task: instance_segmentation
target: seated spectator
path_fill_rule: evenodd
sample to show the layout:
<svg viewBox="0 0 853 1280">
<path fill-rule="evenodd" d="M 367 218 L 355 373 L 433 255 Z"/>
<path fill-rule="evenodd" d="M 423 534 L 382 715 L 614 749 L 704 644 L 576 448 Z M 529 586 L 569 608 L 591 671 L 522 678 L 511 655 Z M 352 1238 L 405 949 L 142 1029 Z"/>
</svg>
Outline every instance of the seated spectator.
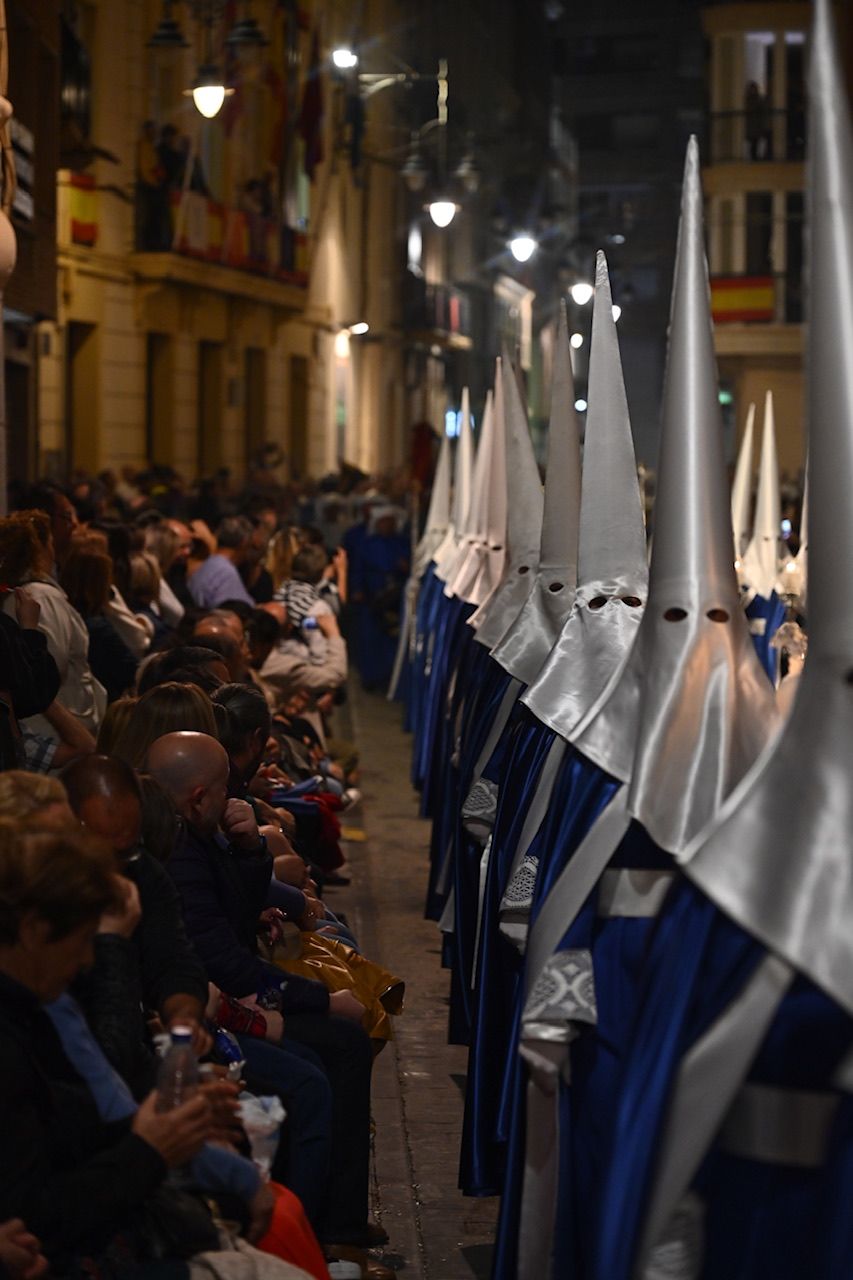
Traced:
<svg viewBox="0 0 853 1280">
<path fill-rule="evenodd" d="M 108 554 L 87 543 L 74 546 L 63 566 L 61 584 L 73 606 L 84 620 L 89 636 L 89 663 L 94 674 L 106 690 L 109 701 L 113 701 L 133 687 L 138 661 L 121 636 L 108 612 L 112 587 L 112 562 Z"/>
<path fill-rule="evenodd" d="M 245 588 L 238 569 L 248 555 L 251 526 L 243 517 L 227 517 L 218 526 L 216 532 L 216 550 L 200 563 L 188 579 L 187 587 L 194 604 L 206 609 L 214 608 L 229 599 L 242 600 L 251 605 L 255 602 Z"/>
<path fill-rule="evenodd" d="M 0 670 L 3 674 L 0 692 L 0 768 L 13 768 L 23 762 L 27 744 L 22 742 L 19 721 L 57 706 L 54 700 L 60 688 L 60 677 L 56 662 L 49 651 L 46 638 L 38 629 L 40 606 L 23 588 L 19 587 L 11 591 L 0 587 L 0 597 L 12 595 L 15 618 L 0 610 Z M 0 583 L 20 577 L 22 568 L 19 552 L 25 565 L 28 554 L 29 540 L 22 529 L 19 539 L 9 539 L 4 552 L 0 554 Z"/>
<path fill-rule="evenodd" d="M 137 690 L 140 695 L 152 688 L 167 681 L 194 682 L 206 692 L 211 694 L 220 684 L 229 682 L 230 674 L 221 654 L 202 646 L 187 645 L 153 655 L 140 670 L 137 682 Z"/>
<path fill-rule="evenodd" d="M 125 731 L 129 718 L 137 699 L 132 696 L 126 696 L 116 700 L 108 706 L 99 730 L 96 742 L 96 751 L 102 755 L 114 755 L 116 745 Z"/>
<path fill-rule="evenodd" d="M 163 644 L 172 633 L 174 627 L 163 618 L 160 602 L 162 587 L 162 576 L 157 559 L 150 552 L 136 552 L 130 558 L 130 603 L 136 615 L 147 618 L 153 628 L 152 643 L 158 646 Z"/>
<path fill-rule="evenodd" d="M 92 958 L 93 940 L 100 916 L 114 901 L 116 889 L 112 854 L 81 835 L 17 834 L 6 825 L 0 837 L 0 1029 L 4 1045 L 0 1073 L 0 1124 L 3 1134 L 3 1159 L 0 1165 L 0 1219 L 21 1218 L 38 1238 L 55 1274 L 66 1274 L 112 1252 L 118 1232 L 130 1262 L 144 1260 L 147 1248 L 141 1210 L 162 1187 L 169 1168 L 184 1165 L 214 1133 L 214 1113 L 205 1090 L 166 1115 L 157 1110 L 156 1094 L 151 1093 L 133 1117 L 105 1125 L 85 1081 L 72 1068 L 42 1006 L 57 999 Z M 217 1247 L 213 1222 L 199 1248 Z"/>
<path fill-rule="evenodd" d="M 57 698 L 91 733 L 96 733 L 107 702 L 106 690 L 93 673 L 88 660 L 89 636 L 83 620 L 53 576 L 54 550 L 50 521 L 42 511 L 23 511 L 0 521 L 0 563 L 10 566 L 6 582 L 11 588 L 26 586 L 28 596 L 40 606 L 37 627 L 46 637 L 48 648 L 58 670 L 60 682 Z M 25 717 L 24 729 L 58 741 L 60 735 L 43 715 Z M 3 610 L 10 618 L 16 611 L 16 595 L 10 591 L 3 600 Z"/>
<path fill-rule="evenodd" d="M 112 754 L 138 770 L 143 768 L 151 744 L 165 734 L 184 729 L 216 736 L 216 722 L 210 699 L 197 685 L 166 682 L 141 694 L 131 709 L 124 729 L 114 742 Z"/>
<path fill-rule="evenodd" d="M 266 658 L 259 672 L 262 680 L 273 689 L 278 700 L 282 700 L 297 689 L 305 689 L 318 696 L 339 688 L 347 678 L 347 651 L 336 620 L 329 610 L 316 616 L 317 627 L 328 644 L 324 662 L 312 662 L 308 647 L 295 638 L 284 605 L 274 603 L 263 607 L 277 619 L 280 628 L 279 639 Z"/>
<path fill-rule="evenodd" d="M 256 933 L 270 884 L 272 860 L 249 805 L 227 795 L 230 766 L 226 751 L 213 738 L 193 733 L 175 733 L 152 744 L 147 768 L 168 792 L 185 825 L 184 837 L 169 863 L 169 871 L 180 893 L 187 930 L 213 984 L 236 998 L 253 997 L 262 1006 L 285 1014 L 284 1045 L 301 1042 L 319 1056 L 332 1084 L 334 1149 L 330 1181 L 330 1215 L 326 1239 L 362 1245 L 377 1238 L 367 1222 L 367 1177 L 371 1048 L 360 1022 L 364 1009 L 347 990 L 330 995 L 320 983 L 287 975 L 258 956 Z"/>
<path fill-rule="evenodd" d="M 70 552 L 72 541 L 79 524 L 75 508 L 65 493 L 56 484 L 46 481 L 41 481 L 24 492 L 16 507 L 21 512 L 38 511 L 47 515 L 52 557 L 47 567 L 50 574 L 54 576 Z"/>
<path fill-rule="evenodd" d="M 184 612 L 184 606 L 171 586 L 168 575 L 185 563 L 190 544 L 190 531 L 176 522 L 160 521 L 145 528 L 145 551 L 156 559 L 160 572 L 160 581 L 157 602 L 160 616 L 167 627 L 174 628 L 179 624 Z M 181 537 L 180 530 L 186 535 Z"/>
<path fill-rule="evenodd" d="M 131 559 L 135 551 L 142 551 L 144 535 L 141 530 L 132 530 L 117 520 L 103 519 L 92 523 L 85 531 L 84 540 L 102 541 L 111 561 L 112 570 L 110 597 L 104 612 L 138 662 L 149 651 L 155 628 L 152 619 L 143 613 L 135 613 L 127 602 L 131 595 Z"/>
</svg>

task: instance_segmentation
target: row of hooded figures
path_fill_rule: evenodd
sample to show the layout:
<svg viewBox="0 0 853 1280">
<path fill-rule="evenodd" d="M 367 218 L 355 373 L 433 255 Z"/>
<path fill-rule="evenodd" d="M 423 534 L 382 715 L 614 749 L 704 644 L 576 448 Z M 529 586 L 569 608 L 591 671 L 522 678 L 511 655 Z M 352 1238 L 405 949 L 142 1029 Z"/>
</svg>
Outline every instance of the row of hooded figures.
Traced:
<svg viewBox="0 0 853 1280">
<path fill-rule="evenodd" d="M 753 535 L 744 546 L 744 494 L 751 492 L 751 437 L 730 494 L 724 462 L 696 140 L 687 149 L 669 331 L 652 547 L 649 557 L 605 258 L 598 254 L 582 469 L 564 317 L 555 356 L 546 478 L 542 493 L 519 382 L 507 360 L 500 363 L 475 452 L 466 425 L 456 448 L 452 507 L 449 446 L 445 443 L 407 597 L 410 643 L 397 670 L 413 735 L 413 777 L 433 826 L 428 913 L 440 921 L 452 980 L 450 1037 L 471 1046 L 459 1184 L 468 1195 L 501 1195 L 493 1280 L 842 1280 L 853 1275 L 853 391 L 853 137 L 828 0 L 817 0 L 810 55 L 808 421 L 809 548 L 785 563 L 777 591 L 779 517 L 772 406 L 767 404 Z M 779 684 L 774 633 L 785 615 L 780 593 L 807 618 L 808 649 L 794 636 L 787 678 Z"/>
</svg>

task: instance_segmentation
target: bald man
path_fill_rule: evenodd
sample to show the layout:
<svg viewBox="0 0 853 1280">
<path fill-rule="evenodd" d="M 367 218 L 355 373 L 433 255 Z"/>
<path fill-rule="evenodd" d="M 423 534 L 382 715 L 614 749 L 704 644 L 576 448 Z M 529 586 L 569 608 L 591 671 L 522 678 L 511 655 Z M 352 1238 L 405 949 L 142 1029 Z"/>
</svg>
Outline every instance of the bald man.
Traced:
<svg viewBox="0 0 853 1280">
<path fill-rule="evenodd" d="M 323 985 L 284 972 L 258 956 L 256 938 L 259 916 L 265 905 L 272 872 L 272 859 L 258 830 L 253 810 L 245 801 L 228 797 L 229 759 L 218 741 L 204 734 L 185 732 L 166 735 L 151 745 L 146 768 L 166 789 L 185 824 L 184 837 L 167 865 L 181 898 L 185 926 L 211 981 L 236 998 L 250 997 L 284 1015 L 283 1048 L 298 1043 L 311 1049 L 320 1058 L 332 1088 L 334 1156 L 331 1163 L 329 1193 L 330 1218 L 324 1234 L 327 1240 L 359 1245 L 377 1243 L 376 1229 L 367 1223 L 371 1046 L 360 1022 L 363 1008 L 348 991 L 329 994 Z"/>
</svg>

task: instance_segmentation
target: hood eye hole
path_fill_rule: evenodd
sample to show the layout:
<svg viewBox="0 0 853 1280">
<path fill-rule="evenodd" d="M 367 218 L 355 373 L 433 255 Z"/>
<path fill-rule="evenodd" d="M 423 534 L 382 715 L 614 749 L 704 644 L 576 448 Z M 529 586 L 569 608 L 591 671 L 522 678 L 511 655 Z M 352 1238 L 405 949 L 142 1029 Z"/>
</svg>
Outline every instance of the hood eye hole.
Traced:
<svg viewBox="0 0 853 1280">
<path fill-rule="evenodd" d="M 590 601 L 589 606 L 591 610 L 597 611 L 601 609 L 606 605 L 608 598 L 605 596 L 597 596 Z"/>
<path fill-rule="evenodd" d="M 494 551 L 500 551 L 503 549 L 501 544 L 493 544 L 491 548 Z"/>
<path fill-rule="evenodd" d="M 621 598 L 623 603 L 630 608 L 636 608 L 640 607 L 642 603 L 641 599 L 635 596 L 625 596 Z"/>
<path fill-rule="evenodd" d="M 850 668 L 845 674 L 844 678 L 845 682 L 849 685 L 853 685 L 853 668 Z"/>
<path fill-rule="evenodd" d="M 665 620 L 672 622 L 678 622 L 686 619 L 688 615 L 685 609 L 678 607 L 671 607 L 664 612 L 663 616 Z"/>
<path fill-rule="evenodd" d="M 548 590 L 554 593 L 558 592 L 563 589 L 563 584 L 559 582 L 553 582 L 549 584 Z"/>
<path fill-rule="evenodd" d="M 724 623 L 729 621 L 729 614 L 725 609 L 719 608 L 713 608 L 707 611 L 706 616 L 708 619 L 717 623 Z"/>
<path fill-rule="evenodd" d="M 518 568 L 518 573 L 522 575 L 529 573 L 529 566 L 523 565 Z"/>
</svg>

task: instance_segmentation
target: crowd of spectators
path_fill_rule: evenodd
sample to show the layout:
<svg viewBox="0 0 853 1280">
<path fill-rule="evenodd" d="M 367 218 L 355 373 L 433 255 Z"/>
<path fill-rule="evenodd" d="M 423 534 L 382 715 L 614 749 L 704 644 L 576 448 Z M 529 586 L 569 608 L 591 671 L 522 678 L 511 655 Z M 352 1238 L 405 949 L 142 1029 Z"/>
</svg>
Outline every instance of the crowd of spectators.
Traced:
<svg viewBox="0 0 853 1280">
<path fill-rule="evenodd" d="M 402 1007 L 403 983 L 364 956 L 347 920 L 325 901 L 327 887 L 350 883 L 341 830 L 360 801 L 358 749 L 346 736 L 347 635 L 368 687 L 388 679 L 409 545 L 397 493 L 379 494 L 347 472 L 301 495 L 270 485 L 233 496 L 221 478 L 186 494 L 169 474 L 150 472 L 40 485 L 14 495 L 15 512 L 0 521 L 0 992 L 3 1160 L 0 1175 L 0 1276 L 64 1275 L 393 1276 L 368 1250 L 388 1238 L 368 1214 L 371 1067 Z M 200 1084 L 168 1112 L 157 1094 L 158 1050 L 176 1028 L 189 1028 L 202 1067 Z M 251 1159 L 251 1096 L 281 1101 L 286 1117 L 267 1181 Z"/>
</svg>

